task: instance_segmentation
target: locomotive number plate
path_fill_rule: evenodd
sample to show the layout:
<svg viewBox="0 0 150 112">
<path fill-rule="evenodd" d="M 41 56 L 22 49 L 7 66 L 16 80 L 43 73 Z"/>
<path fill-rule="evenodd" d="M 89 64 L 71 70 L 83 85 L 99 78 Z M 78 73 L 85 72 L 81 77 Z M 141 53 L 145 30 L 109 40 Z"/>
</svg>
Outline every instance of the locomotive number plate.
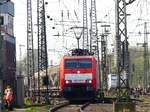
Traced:
<svg viewBox="0 0 150 112">
<path fill-rule="evenodd" d="M 72 80 L 72 83 L 85 83 L 85 81 L 83 80 Z"/>
</svg>

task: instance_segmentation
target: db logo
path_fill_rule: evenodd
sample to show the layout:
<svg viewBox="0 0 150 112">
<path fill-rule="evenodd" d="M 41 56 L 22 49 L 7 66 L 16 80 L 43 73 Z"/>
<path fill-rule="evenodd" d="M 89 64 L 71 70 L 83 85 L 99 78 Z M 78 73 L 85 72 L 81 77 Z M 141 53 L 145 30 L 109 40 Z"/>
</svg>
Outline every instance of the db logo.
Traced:
<svg viewBox="0 0 150 112">
<path fill-rule="evenodd" d="M 81 71 L 77 71 L 78 75 L 80 72 Z"/>
</svg>

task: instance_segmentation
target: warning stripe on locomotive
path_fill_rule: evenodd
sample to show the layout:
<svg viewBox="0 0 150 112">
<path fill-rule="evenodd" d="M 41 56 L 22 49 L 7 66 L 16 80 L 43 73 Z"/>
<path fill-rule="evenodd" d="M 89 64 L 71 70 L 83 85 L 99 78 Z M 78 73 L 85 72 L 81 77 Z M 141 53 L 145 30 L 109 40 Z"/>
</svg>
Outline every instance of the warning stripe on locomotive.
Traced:
<svg viewBox="0 0 150 112">
<path fill-rule="evenodd" d="M 79 81 L 82 80 L 92 80 L 92 74 L 90 73 L 83 73 L 85 74 L 81 73 L 83 74 L 65 74 L 65 80 Z"/>
</svg>

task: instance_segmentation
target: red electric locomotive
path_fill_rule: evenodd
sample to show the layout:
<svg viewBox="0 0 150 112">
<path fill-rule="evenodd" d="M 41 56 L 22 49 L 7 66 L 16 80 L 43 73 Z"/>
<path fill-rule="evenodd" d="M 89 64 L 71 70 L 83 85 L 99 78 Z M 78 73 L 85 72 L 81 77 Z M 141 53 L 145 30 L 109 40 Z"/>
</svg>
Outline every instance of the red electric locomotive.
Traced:
<svg viewBox="0 0 150 112">
<path fill-rule="evenodd" d="M 62 95 L 69 98 L 78 98 L 73 96 L 76 96 L 90 98 L 96 97 L 95 96 L 98 90 L 99 86 L 99 76 L 97 70 L 97 62 L 95 56 L 64 56 L 61 61 L 60 66 L 60 87 Z"/>
</svg>

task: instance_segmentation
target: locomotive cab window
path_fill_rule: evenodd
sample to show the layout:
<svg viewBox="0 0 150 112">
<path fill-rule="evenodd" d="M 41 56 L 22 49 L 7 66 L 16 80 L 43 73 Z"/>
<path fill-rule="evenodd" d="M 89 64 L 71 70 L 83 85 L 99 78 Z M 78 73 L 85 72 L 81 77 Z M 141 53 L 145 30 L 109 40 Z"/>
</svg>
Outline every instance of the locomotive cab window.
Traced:
<svg viewBox="0 0 150 112">
<path fill-rule="evenodd" d="M 65 61 L 65 68 L 91 68 L 92 66 L 92 60 L 90 59 L 68 59 L 66 60 Z"/>
</svg>

